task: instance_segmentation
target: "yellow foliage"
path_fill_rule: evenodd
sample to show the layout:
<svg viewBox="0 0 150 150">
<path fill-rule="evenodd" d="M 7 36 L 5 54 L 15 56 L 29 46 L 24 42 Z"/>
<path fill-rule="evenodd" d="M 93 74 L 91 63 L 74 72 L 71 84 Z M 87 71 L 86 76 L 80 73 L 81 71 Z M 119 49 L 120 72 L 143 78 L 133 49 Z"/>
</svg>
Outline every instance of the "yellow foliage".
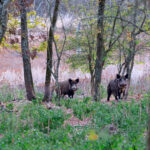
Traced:
<svg viewBox="0 0 150 150">
<path fill-rule="evenodd" d="M 94 130 L 91 130 L 89 134 L 88 138 L 90 141 L 94 141 L 98 139 L 98 135 L 96 134 Z"/>
<path fill-rule="evenodd" d="M 42 28 L 43 27 L 45 27 L 47 26 L 43 23 L 41 23 Z"/>
<path fill-rule="evenodd" d="M 31 15 L 35 16 L 36 14 L 36 12 L 34 11 L 29 11 L 31 12 L 27 13 L 27 16 L 31 16 Z"/>
<path fill-rule="evenodd" d="M 129 43 L 132 39 L 131 34 L 131 33 L 132 32 L 127 32 L 127 39 Z"/>
<path fill-rule="evenodd" d="M 37 26 L 33 24 L 28 24 L 28 28 L 33 28 Z"/>
<path fill-rule="evenodd" d="M 39 20 L 41 18 L 38 16 L 37 15 L 36 20 Z"/>
<path fill-rule="evenodd" d="M 17 28 L 18 24 L 19 26 L 19 21 L 16 19 L 10 17 L 8 23 L 8 28 Z"/>
<path fill-rule="evenodd" d="M 0 45 L 0 48 L 2 48 L 8 45 L 7 44 L 7 43 L 5 39 L 6 36 L 7 38 L 7 34 L 5 37 L 3 37 L 2 41 Z"/>
<path fill-rule="evenodd" d="M 60 36 L 58 35 L 54 35 L 54 38 L 57 42 L 59 40 Z"/>
</svg>

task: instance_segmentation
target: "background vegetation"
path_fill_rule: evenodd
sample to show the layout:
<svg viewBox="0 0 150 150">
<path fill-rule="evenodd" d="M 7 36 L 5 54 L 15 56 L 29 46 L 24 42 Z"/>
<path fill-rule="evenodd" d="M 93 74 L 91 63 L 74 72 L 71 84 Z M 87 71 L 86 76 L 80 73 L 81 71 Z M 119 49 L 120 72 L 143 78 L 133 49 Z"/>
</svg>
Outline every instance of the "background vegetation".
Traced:
<svg viewBox="0 0 150 150">
<path fill-rule="evenodd" d="M 8 150 L 12 149 L 17 150 L 25 149 L 29 150 L 40 149 L 61 149 L 85 150 L 89 149 L 112 150 L 145 150 L 147 147 L 147 138 L 150 146 L 150 131 L 148 125 L 150 92 L 150 70 L 143 71 L 141 76 L 136 79 L 136 75 L 132 76 L 136 64 L 150 63 L 149 61 L 139 60 L 136 57 L 140 56 L 147 59 L 149 54 L 149 47 L 150 21 L 148 1 L 132 0 L 34 0 L 0 0 L 0 51 L 9 51 L 9 61 L 17 68 L 21 67 L 21 73 L 17 75 L 16 70 L 14 71 L 18 80 L 17 87 L 12 80 L 11 84 L 4 84 L 8 69 L 7 60 L 1 67 L 6 73 L 2 76 L 0 71 L 0 149 Z M 125 101 L 116 102 L 112 100 L 110 102 L 106 102 L 107 91 L 106 90 L 108 83 L 117 73 L 124 75 L 128 73 L 128 86 L 125 97 Z M 64 98 L 59 97 L 60 106 L 58 106 L 58 100 L 55 96 L 50 100 L 50 87 L 55 83 L 58 87 L 60 79 L 67 80 L 68 78 L 76 77 L 80 77 L 80 84 L 74 99 Z M 36 60 L 40 60 L 43 55 L 43 60 L 35 65 L 44 68 L 40 73 L 34 73 L 33 69 L 38 70 L 32 66 Z M 23 60 L 17 67 L 12 58 L 14 53 Z M 39 75 L 42 79 L 42 86 L 35 86 L 35 79 Z M 138 74 L 143 66 L 140 66 L 134 74 Z M 108 67 L 109 72 L 104 74 L 104 69 Z M 13 74 L 11 71 L 8 78 L 13 78 Z M 72 74 L 67 76 L 67 68 Z M 82 78 L 82 75 L 87 73 L 88 77 Z M 115 69 L 109 69 L 114 67 L 115 65 Z M 5 57 L 2 54 L 1 58 Z"/>
</svg>

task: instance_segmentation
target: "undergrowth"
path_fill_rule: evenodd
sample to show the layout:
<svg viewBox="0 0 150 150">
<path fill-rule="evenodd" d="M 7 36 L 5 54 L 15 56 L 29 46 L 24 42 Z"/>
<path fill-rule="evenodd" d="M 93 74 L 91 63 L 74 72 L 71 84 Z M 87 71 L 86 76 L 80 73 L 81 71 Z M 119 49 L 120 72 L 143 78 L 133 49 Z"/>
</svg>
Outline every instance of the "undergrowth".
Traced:
<svg viewBox="0 0 150 150">
<path fill-rule="evenodd" d="M 129 101 L 119 101 L 118 103 L 114 102 L 110 104 L 92 101 L 92 97 L 77 98 L 71 99 L 63 99 L 60 101 L 61 107 L 49 110 L 41 103 L 43 95 L 39 94 L 38 95 L 37 99 L 32 102 L 24 104 L 24 106 L 21 102 L 21 107 L 17 107 L 17 111 L 12 111 L 8 112 L 4 110 L 0 110 L 0 149 L 3 150 L 52 150 L 71 150 L 69 149 L 76 150 L 127 150 L 145 150 L 146 148 L 147 135 L 148 125 L 148 117 L 150 94 L 145 94 L 141 100 L 137 101 L 133 100 Z M 74 126 L 68 125 L 64 126 L 64 121 L 68 119 L 68 117 L 64 111 L 64 107 L 72 109 L 75 116 L 82 120 L 85 118 L 90 118 L 90 123 L 84 126 Z M 7 105 L 7 109 L 12 110 L 16 107 L 14 103 L 9 101 Z M 54 99 L 52 103 L 57 103 Z M 3 102 L 7 102 L 5 101 L 3 98 Z"/>
</svg>

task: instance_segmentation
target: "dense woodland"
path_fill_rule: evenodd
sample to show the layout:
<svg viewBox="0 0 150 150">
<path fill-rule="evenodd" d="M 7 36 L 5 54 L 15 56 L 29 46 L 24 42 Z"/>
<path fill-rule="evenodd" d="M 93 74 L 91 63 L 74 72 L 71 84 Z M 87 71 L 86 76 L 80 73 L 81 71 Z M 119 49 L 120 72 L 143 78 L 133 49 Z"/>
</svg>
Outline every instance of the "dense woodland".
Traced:
<svg viewBox="0 0 150 150">
<path fill-rule="evenodd" d="M 0 91 L 0 149 L 11 150 L 33 150 L 37 149 L 42 150 L 53 149 L 60 150 L 64 149 L 83 150 L 91 149 L 98 150 L 150 150 L 150 125 L 149 121 L 150 81 L 150 2 L 147 0 L 41 0 L 0 0 L 0 60 Z M 13 73 L 6 77 L 7 71 L 11 69 L 13 63 L 15 68 L 22 70 L 18 75 L 19 84 L 11 80 Z M 38 85 L 35 81 L 36 76 L 42 77 L 42 84 Z M 33 73 L 37 66 L 44 69 L 40 72 Z M 8 59 L 11 63 L 5 62 L 6 51 Z M 10 78 L 10 82 L 6 82 L 6 78 Z M 140 72 L 144 67 L 146 71 Z"/>
</svg>

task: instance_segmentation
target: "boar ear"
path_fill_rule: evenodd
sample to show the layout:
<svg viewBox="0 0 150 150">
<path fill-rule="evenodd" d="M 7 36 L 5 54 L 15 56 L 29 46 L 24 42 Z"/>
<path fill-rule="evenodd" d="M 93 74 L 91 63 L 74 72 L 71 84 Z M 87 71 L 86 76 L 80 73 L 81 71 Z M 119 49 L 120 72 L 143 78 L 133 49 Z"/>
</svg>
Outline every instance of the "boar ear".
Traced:
<svg viewBox="0 0 150 150">
<path fill-rule="evenodd" d="M 72 82 L 72 79 L 69 78 L 68 81 L 71 85 Z"/>
<path fill-rule="evenodd" d="M 127 75 L 126 73 L 125 78 L 128 79 L 128 74 Z"/>
<path fill-rule="evenodd" d="M 79 82 L 79 78 L 78 78 L 75 80 L 77 84 Z"/>
<path fill-rule="evenodd" d="M 116 76 L 117 80 L 118 79 L 121 77 L 118 73 Z"/>
</svg>

